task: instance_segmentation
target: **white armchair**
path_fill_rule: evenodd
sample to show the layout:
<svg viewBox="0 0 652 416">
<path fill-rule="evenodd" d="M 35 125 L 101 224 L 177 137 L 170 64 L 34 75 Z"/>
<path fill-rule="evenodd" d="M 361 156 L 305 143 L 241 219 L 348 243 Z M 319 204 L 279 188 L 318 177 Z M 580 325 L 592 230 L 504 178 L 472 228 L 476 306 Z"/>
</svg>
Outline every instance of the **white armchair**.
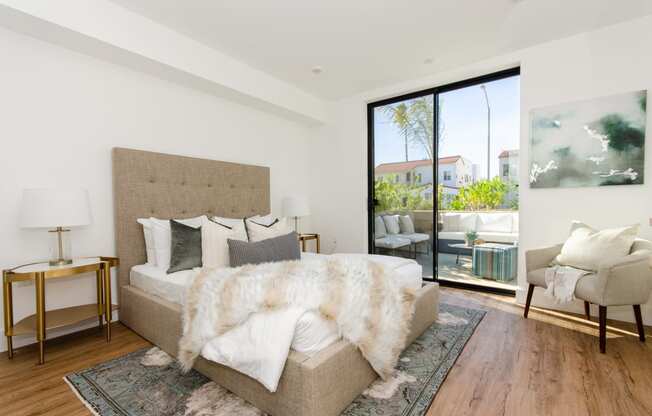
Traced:
<svg viewBox="0 0 652 416">
<path fill-rule="evenodd" d="M 575 289 L 575 296 L 584 301 L 586 318 L 590 320 L 590 303 L 599 305 L 599 338 L 600 350 L 603 354 L 606 349 L 606 319 L 608 306 L 614 306 L 633 305 L 640 341 L 645 343 L 645 336 L 640 305 L 647 303 L 652 291 L 652 270 L 650 266 L 650 260 L 652 256 L 652 242 L 638 238 L 633 244 L 630 254 L 616 262 L 602 264 L 596 273 L 590 274 L 580 278 Z M 529 285 L 524 313 L 524 317 L 527 318 L 533 293 L 535 286 L 546 288 L 545 275 L 545 270 L 560 252 L 562 244 L 550 247 L 526 251 L 526 262 L 527 280 Z"/>
</svg>

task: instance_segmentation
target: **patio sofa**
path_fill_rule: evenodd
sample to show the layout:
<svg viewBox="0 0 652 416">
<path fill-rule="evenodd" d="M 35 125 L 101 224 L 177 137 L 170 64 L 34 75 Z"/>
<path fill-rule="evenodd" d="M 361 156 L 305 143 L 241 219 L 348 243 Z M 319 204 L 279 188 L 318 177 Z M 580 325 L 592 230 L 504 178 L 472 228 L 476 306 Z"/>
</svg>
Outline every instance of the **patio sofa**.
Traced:
<svg viewBox="0 0 652 416">
<path fill-rule="evenodd" d="M 446 212 L 441 214 L 442 229 L 438 234 L 439 241 L 438 246 L 438 251 L 444 253 L 457 254 L 460 249 L 450 248 L 449 244 L 464 243 L 466 231 L 476 231 L 479 238 L 488 242 L 514 244 L 518 241 L 519 218 L 517 212 L 493 211 L 495 212 Z"/>
<path fill-rule="evenodd" d="M 413 249 L 416 257 L 417 250 L 417 246 L 422 243 L 426 243 L 426 249 L 429 254 L 431 238 L 429 234 L 415 232 L 414 221 L 410 215 L 389 214 L 379 215 L 375 217 L 374 230 L 374 240 L 376 248 L 394 251 L 402 249 L 407 249 L 411 253 Z"/>
</svg>

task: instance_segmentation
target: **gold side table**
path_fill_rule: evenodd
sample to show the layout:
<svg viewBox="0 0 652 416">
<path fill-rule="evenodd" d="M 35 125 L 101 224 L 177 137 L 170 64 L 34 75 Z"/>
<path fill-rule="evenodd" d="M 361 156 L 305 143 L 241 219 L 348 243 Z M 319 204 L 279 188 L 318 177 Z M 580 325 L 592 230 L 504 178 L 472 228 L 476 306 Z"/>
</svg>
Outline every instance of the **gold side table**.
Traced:
<svg viewBox="0 0 652 416">
<path fill-rule="evenodd" d="M 315 240 L 316 244 L 316 253 L 320 253 L 320 235 L 316 233 L 306 233 L 304 234 L 300 234 L 299 236 L 299 240 L 301 244 L 301 251 L 305 252 L 306 250 L 306 241 Z"/>
<path fill-rule="evenodd" d="M 118 308 L 111 300 L 111 267 L 119 266 L 119 259 L 114 257 L 75 258 L 72 264 L 60 266 L 50 266 L 48 262 L 27 264 L 3 271 L 4 330 L 7 338 L 8 358 L 13 358 L 12 336 L 35 333 L 39 348 L 39 364 L 44 364 L 44 345 L 46 338 L 46 330 L 57 328 L 73 324 L 95 317 L 99 319 L 99 327 L 101 331 L 105 323 L 106 339 L 108 343 L 111 338 L 111 332 L 110 325 L 112 317 L 112 311 Z M 94 272 L 97 288 L 97 303 L 64 308 L 50 311 L 45 311 L 46 282 L 51 280 Z M 14 324 L 13 319 L 13 302 L 12 283 L 22 281 L 35 281 L 35 293 L 36 313 L 25 318 Z"/>
</svg>

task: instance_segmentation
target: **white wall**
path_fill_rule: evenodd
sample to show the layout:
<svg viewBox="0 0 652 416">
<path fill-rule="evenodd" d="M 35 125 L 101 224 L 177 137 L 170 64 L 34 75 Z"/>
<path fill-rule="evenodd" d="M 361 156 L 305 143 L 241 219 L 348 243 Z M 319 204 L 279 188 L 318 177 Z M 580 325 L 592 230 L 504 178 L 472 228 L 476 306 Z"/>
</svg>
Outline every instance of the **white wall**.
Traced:
<svg viewBox="0 0 652 416">
<path fill-rule="evenodd" d="M 322 184 L 323 196 L 315 205 L 319 206 L 322 214 L 315 219 L 323 234 L 326 250 L 337 240 L 337 250 L 367 252 L 367 160 L 366 103 L 401 94 L 485 74 L 520 65 L 522 72 L 521 80 L 520 203 L 520 255 L 519 286 L 526 288 L 523 263 L 523 250 L 563 241 L 566 237 L 571 219 L 580 219 L 597 227 L 608 227 L 634 223 L 641 223 L 641 237 L 652 238 L 652 230 L 648 225 L 648 217 L 652 217 L 652 146 L 647 145 L 645 185 L 591 188 L 531 190 L 527 181 L 529 113 L 534 108 L 652 87 L 652 55 L 649 48 L 652 43 L 652 17 L 646 17 L 592 32 L 544 44 L 511 54 L 480 62 L 460 69 L 386 87 L 337 102 L 332 124 L 321 129 L 322 160 L 328 165 L 337 160 L 338 171 L 333 171 L 328 184 Z M 631 308 L 610 308 L 609 317 L 632 320 Z M 652 306 L 644 307 L 646 322 L 652 323 Z M 537 293 L 534 303 L 543 304 L 545 300 Z M 652 117 L 648 117 L 648 133 L 652 128 Z M 573 305 L 574 310 L 580 311 L 579 305 Z M 517 298 L 524 299 L 520 290 Z"/>
<path fill-rule="evenodd" d="M 0 28 L 0 49 L 3 57 L 0 72 L 0 202 L 0 268 L 48 258 L 47 232 L 22 229 L 16 226 L 22 188 L 64 186 L 89 188 L 94 221 L 91 226 L 72 231 L 75 255 L 115 255 L 111 166 L 111 147 L 118 146 L 269 166 L 271 170 L 272 209 L 276 212 L 280 209 L 280 198 L 290 194 L 310 194 L 311 172 L 311 138 L 315 135 L 310 127 L 180 86 L 137 72 L 83 55 Z M 64 281 L 49 283 L 46 292 L 47 309 L 95 302 L 94 279 L 71 278 Z M 14 291 L 15 321 L 34 312 L 33 285 L 19 285 Z M 33 342 L 32 337 L 16 339 L 16 345 Z M 305 230 L 310 228 L 309 218 L 301 223 Z M 3 335 L 0 339 L 0 349 L 6 348 Z"/>
</svg>

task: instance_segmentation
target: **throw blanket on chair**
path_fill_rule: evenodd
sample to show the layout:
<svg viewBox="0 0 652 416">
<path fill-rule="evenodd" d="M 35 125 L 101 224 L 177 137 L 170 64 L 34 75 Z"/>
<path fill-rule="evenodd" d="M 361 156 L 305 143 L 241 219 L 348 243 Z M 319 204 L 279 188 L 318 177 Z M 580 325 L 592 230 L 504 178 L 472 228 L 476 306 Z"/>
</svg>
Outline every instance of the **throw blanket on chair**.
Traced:
<svg viewBox="0 0 652 416">
<path fill-rule="evenodd" d="M 238 345 L 231 339 L 229 343 L 238 347 L 229 349 L 228 357 L 221 356 L 218 361 L 259 380 L 270 391 L 275 391 L 288 355 L 296 323 L 302 314 L 309 311 L 315 311 L 336 324 L 342 337 L 357 346 L 374 370 L 385 380 L 392 375 L 400 353 L 405 346 L 415 305 L 416 294 L 399 286 L 389 269 L 380 264 L 360 258 L 331 258 L 327 259 L 279 262 L 215 270 L 203 270 L 188 290 L 183 311 L 183 335 L 179 344 L 178 358 L 184 370 L 188 372 L 199 354 L 211 360 L 211 345 L 230 335 L 241 333 L 250 345 Z M 255 328 L 263 328 L 271 337 L 257 341 Z"/>
<path fill-rule="evenodd" d="M 564 303 L 573 301 L 575 299 L 574 292 L 578 281 L 582 277 L 590 273 L 590 272 L 572 267 L 556 265 L 545 269 L 545 280 L 547 287 L 545 293 L 548 295 L 553 297 L 557 303 Z"/>
</svg>

